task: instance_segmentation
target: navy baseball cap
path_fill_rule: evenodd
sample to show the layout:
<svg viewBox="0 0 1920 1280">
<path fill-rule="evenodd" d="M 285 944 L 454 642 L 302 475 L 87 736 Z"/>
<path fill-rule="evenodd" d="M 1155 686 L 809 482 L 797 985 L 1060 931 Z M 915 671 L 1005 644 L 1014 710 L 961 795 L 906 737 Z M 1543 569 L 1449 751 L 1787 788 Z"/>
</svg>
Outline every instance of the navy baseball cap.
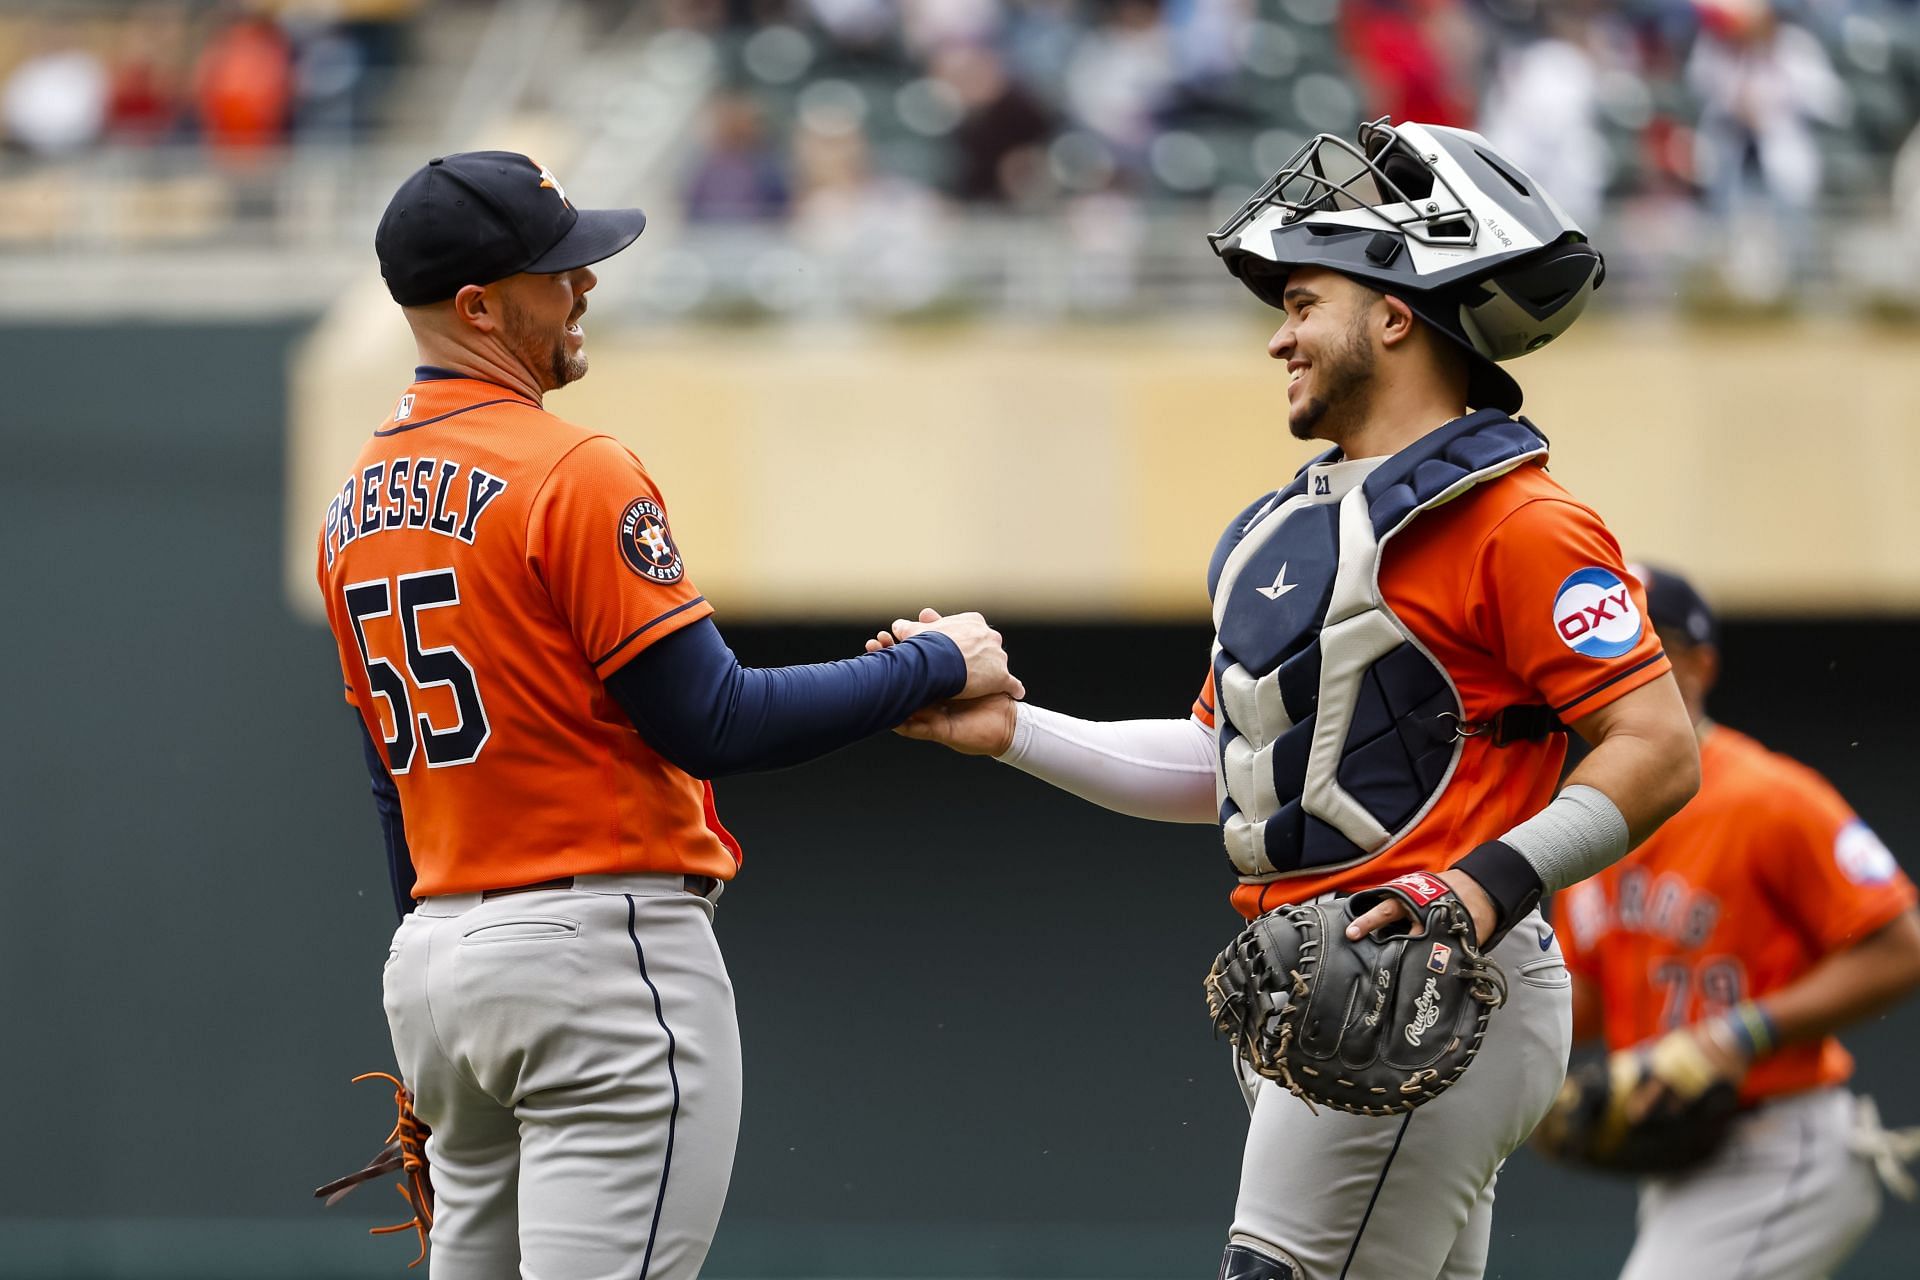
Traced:
<svg viewBox="0 0 1920 1280">
<path fill-rule="evenodd" d="M 484 285 L 521 272 L 555 273 L 604 260 L 628 246 L 642 233 L 646 219 L 642 210 L 576 210 L 552 172 L 523 154 L 503 151 L 475 151 L 435 157 L 405 180 L 392 198 L 376 230 L 375 247 L 390 294 L 401 306 L 421 306 L 451 298 L 466 284 Z"/>
<path fill-rule="evenodd" d="M 1635 564 L 1628 568 L 1645 587 L 1651 621 L 1656 628 L 1681 635 L 1692 645 L 1718 645 L 1718 622 L 1705 599 L 1690 582 L 1676 572 L 1660 567 Z"/>
</svg>

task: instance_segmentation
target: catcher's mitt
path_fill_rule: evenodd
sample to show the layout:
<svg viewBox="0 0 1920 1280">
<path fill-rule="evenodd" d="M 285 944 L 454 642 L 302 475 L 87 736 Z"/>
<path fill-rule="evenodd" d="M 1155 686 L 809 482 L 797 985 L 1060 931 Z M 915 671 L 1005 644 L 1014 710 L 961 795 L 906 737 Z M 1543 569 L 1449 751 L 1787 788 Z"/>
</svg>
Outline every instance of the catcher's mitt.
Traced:
<svg viewBox="0 0 1920 1280">
<path fill-rule="evenodd" d="M 1632 1175 L 1679 1174 L 1708 1161 L 1726 1141 L 1739 1110 L 1737 1084 L 1714 1070 L 1690 1030 L 1674 1031 L 1651 1045 L 1617 1051 L 1604 1060 L 1585 1063 L 1570 1072 L 1551 1110 L 1534 1131 L 1535 1148 L 1558 1160 L 1608 1172 Z"/>
<path fill-rule="evenodd" d="M 397 1170 L 402 1172 L 403 1180 L 394 1184 L 414 1212 L 411 1221 L 369 1229 L 375 1235 L 414 1230 L 419 1234 L 420 1253 L 408 1267 L 416 1266 L 426 1257 L 428 1233 L 433 1221 L 434 1195 L 424 1144 L 431 1131 L 413 1111 L 413 1095 L 400 1080 L 384 1072 L 371 1072 L 354 1077 L 352 1083 L 378 1078 L 393 1084 L 398 1117 L 381 1150 L 363 1169 L 318 1187 L 313 1194 L 330 1206 L 361 1184 Z"/>
<path fill-rule="evenodd" d="M 1439 877 L 1417 872 L 1339 901 L 1286 906 L 1255 919 L 1217 959 L 1206 980 L 1209 1014 L 1254 1070 L 1307 1101 L 1363 1116 L 1408 1112 L 1452 1086 L 1479 1050 L 1491 1011 L 1505 1001 L 1505 976 L 1477 947 L 1475 927 L 1465 904 Z M 1403 923 L 1350 942 L 1345 926 L 1388 896 L 1399 898 L 1424 929 L 1414 936 Z"/>
</svg>

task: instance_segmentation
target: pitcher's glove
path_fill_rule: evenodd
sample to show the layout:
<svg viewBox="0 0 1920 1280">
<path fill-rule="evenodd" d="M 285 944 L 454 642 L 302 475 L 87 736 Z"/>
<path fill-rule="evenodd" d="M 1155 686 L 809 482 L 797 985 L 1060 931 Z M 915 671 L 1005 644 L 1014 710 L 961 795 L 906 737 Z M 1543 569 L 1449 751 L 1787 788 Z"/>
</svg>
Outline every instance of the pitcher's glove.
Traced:
<svg viewBox="0 0 1920 1280">
<path fill-rule="evenodd" d="M 419 1234 L 420 1253 L 408 1267 L 415 1266 L 426 1257 L 428 1236 L 433 1220 L 434 1194 L 424 1144 L 432 1131 L 413 1111 L 413 1095 L 398 1078 L 383 1072 L 371 1072 L 354 1077 L 352 1083 L 381 1078 L 394 1086 L 398 1117 L 383 1147 L 363 1169 L 318 1187 L 313 1194 L 330 1206 L 362 1183 L 398 1170 L 403 1175 L 396 1188 L 414 1212 L 411 1221 L 369 1229 L 371 1234 L 378 1235 L 413 1230 Z"/>
<path fill-rule="evenodd" d="M 1255 919 L 1217 959 L 1205 982 L 1210 1016 L 1252 1068 L 1307 1101 L 1355 1114 L 1379 1116 L 1407 1112 L 1438 1095 L 1456 1081 L 1480 1049 L 1491 1012 L 1506 999 L 1505 976 L 1481 952 L 1467 905 L 1437 876 L 1416 872 L 1340 901 L 1286 906 Z M 1345 935 L 1346 925 L 1388 896 L 1399 898 L 1424 930 L 1413 937 L 1404 921 L 1352 942 Z"/>
<path fill-rule="evenodd" d="M 1554 1159 L 1606 1172 L 1639 1176 L 1683 1173 L 1706 1163 L 1725 1143 L 1738 1113 L 1737 1083 L 1718 1072 L 1703 1053 L 1692 1030 L 1678 1030 L 1649 1045 L 1617 1051 L 1607 1058 L 1582 1064 L 1569 1074 L 1551 1110 L 1534 1131 L 1534 1146 Z"/>
</svg>

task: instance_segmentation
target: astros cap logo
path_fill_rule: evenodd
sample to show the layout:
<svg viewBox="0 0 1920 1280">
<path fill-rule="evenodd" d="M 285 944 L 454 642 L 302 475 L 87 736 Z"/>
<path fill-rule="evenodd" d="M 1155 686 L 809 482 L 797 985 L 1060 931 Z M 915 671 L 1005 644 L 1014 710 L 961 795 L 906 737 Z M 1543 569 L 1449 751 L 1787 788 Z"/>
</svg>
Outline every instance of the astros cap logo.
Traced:
<svg viewBox="0 0 1920 1280">
<path fill-rule="evenodd" d="M 538 167 L 541 181 L 539 185 L 543 189 L 553 189 L 568 207 L 572 207 L 563 188 L 557 179 L 545 165 L 535 162 Z"/>
<path fill-rule="evenodd" d="M 1589 566 L 1570 574 L 1559 587 L 1553 605 L 1553 623 L 1562 641 L 1579 654 L 1598 659 L 1617 657 L 1630 651 L 1642 636 L 1643 619 L 1629 589 L 1619 576 L 1603 567 Z"/>
<path fill-rule="evenodd" d="M 631 502 L 623 513 L 620 526 L 620 548 L 625 561 L 633 571 L 655 582 L 669 584 L 677 581 L 683 576 L 684 568 L 665 521 L 664 514 L 656 503 L 645 497 Z"/>
</svg>

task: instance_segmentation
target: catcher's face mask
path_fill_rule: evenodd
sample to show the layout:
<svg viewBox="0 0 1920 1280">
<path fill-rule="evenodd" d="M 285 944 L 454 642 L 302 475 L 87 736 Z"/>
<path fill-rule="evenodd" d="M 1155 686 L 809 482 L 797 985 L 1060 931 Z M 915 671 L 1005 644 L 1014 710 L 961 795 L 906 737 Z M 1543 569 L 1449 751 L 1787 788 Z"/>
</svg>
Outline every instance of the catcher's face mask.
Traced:
<svg viewBox="0 0 1920 1280">
<path fill-rule="evenodd" d="M 1474 246 L 1479 233 L 1465 201 L 1437 168 L 1439 155 L 1421 156 L 1384 117 L 1360 127 L 1357 144 L 1325 132 L 1310 140 L 1219 229 L 1207 238 L 1218 253 L 1264 215 L 1277 211 L 1279 227 L 1289 227 L 1310 213 L 1353 215 L 1336 220 L 1361 230 L 1371 224 L 1378 230 L 1405 235 L 1424 244 Z"/>
</svg>

